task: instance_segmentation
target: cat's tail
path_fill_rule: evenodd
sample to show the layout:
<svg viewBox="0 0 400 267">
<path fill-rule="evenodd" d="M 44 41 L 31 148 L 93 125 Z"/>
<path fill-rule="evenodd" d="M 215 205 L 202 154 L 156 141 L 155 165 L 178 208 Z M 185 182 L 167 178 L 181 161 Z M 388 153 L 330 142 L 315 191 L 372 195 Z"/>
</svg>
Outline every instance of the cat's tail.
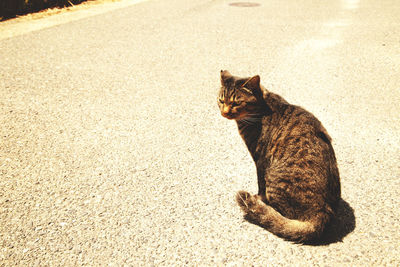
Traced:
<svg viewBox="0 0 400 267">
<path fill-rule="evenodd" d="M 263 202 L 259 196 L 253 196 L 247 192 L 243 191 L 239 191 L 236 196 L 236 200 L 241 208 L 244 212 L 246 218 L 255 223 L 260 225 L 274 234 L 283 238 L 294 242 L 303 243 L 314 240 L 320 236 L 324 229 L 324 227 L 329 218 L 328 214 L 319 214 L 309 221 L 303 221 L 287 218 L 282 215 L 272 207 Z"/>
</svg>

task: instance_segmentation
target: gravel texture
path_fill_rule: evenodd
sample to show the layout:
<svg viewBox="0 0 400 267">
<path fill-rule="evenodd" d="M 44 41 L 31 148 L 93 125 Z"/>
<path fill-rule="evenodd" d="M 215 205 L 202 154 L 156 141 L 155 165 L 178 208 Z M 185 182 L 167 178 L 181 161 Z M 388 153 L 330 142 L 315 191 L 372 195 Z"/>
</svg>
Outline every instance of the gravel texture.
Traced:
<svg viewBox="0 0 400 267">
<path fill-rule="evenodd" d="M 6 39 L 0 41 L 0 266 L 173 266 L 251 266 L 398 266 L 400 262 L 400 117 L 399 113 L 400 93 L 400 5 L 397 0 L 285 1 L 253 1 L 262 4 L 251 8 L 228 5 L 234 1 L 150 0 L 120 9 Z M 220 117 L 216 102 L 220 69 L 228 69 L 234 74 L 243 76 L 260 74 L 264 86 L 314 113 L 323 123 L 333 139 L 341 175 L 343 202 L 335 231 L 338 238 L 319 245 L 297 245 L 287 242 L 244 220 L 233 198 L 237 190 L 257 191 L 255 167 L 233 122 Z"/>
</svg>

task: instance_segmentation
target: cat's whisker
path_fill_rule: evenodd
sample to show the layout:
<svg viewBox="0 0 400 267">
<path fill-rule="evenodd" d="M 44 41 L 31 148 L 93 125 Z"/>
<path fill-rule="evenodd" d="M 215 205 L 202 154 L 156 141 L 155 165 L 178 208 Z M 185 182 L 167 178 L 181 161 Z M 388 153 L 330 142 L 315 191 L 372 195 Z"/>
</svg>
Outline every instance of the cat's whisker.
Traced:
<svg viewBox="0 0 400 267">
<path fill-rule="evenodd" d="M 258 113 L 249 113 L 248 116 L 252 118 L 255 118 L 260 119 L 262 116 L 262 114 Z"/>
<path fill-rule="evenodd" d="M 240 121 L 246 124 L 253 125 L 254 125 L 260 122 L 261 120 L 261 118 L 250 117 L 246 117 L 239 120 Z"/>
<path fill-rule="evenodd" d="M 259 121 L 263 118 L 259 117 L 246 117 L 245 119 L 249 120 L 250 121 Z"/>
<path fill-rule="evenodd" d="M 255 124 L 255 122 L 248 120 L 244 118 L 245 119 L 241 119 L 240 122 L 244 123 L 246 126 Z"/>
<path fill-rule="evenodd" d="M 240 132 L 241 130 L 242 132 L 247 130 L 248 128 L 252 127 L 252 124 L 245 123 L 243 127 L 242 125 L 240 128 Z"/>
</svg>

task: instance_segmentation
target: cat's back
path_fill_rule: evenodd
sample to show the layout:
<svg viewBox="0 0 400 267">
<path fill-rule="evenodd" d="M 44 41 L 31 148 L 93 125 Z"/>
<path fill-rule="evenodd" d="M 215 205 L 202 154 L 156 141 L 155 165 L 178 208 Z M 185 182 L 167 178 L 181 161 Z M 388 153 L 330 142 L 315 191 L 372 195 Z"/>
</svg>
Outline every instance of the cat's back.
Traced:
<svg viewBox="0 0 400 267">
<path fill-rule="evenodd" d="M 271 164 L 275 163 L 287 167 L 297 166 L 304 170 L 316 167 L 325 167 L 322 165 L 336 164 L 336 161 L 331 143 L 331 138 L 319 120 L 311 113 L 299 106 L 289 104 L 285 104 L 280 113 L 276 112 L 269 117 L 263 120 L 263 127 L 261 133 L 261 137 L 266 145 L 266 155 L 270 160 Z M 319 166 L 314 166 L 316 164 Z"/>
<path fill-rule="evenodd" d="M 261 156 L 259 162 L 257 163 L 258 167 L 265 168 L 265 172 L 269 178 L 267 181 L 267 187 L 274 188 L 286 188 L 285 193 L 280 192 L 279 195 L 283 199 L 291 199 L 302 202 L 306 206 L 320 202 L 322 206 L 326 201 L 332 203 L 336 202 L 340 196 L 339 176 L 334 151 L 331 142 L 331 138 L 319 120 L 311 113 L 299 106 L 289 104 L 282 98 L 276 95 L 273 98 L 275 102 L 273 113 L 269 116 L 264 117 L 260 139 L 258 148 Z M 271 195 L 277 193 L 270 191 Z"/>
<path fill-rule="evenodd" d="M 307 139 L 313 139 L 313 137 L 317 137 L 321 139 L 327 144 L 331 144 L 331 138 L 322 124 L 313 114 L 302 107 L 288 103 L 285 99 L 278 95 L 271 92 L 269 92 L 263 96 L 267 104 L 267 105 L 271 107 L 272 113 L 268 116 L 264 116 L 263 125 L 262 138 L 269 138 L 270 143 L 277 142 L 287 142 L 294 138 Z"/>
</svg>

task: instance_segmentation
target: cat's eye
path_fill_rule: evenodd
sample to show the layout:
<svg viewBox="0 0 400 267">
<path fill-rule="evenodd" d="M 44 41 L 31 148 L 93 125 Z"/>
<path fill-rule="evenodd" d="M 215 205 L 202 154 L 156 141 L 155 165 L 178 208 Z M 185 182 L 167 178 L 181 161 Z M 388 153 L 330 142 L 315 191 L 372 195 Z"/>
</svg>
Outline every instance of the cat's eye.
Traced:
<svg viewBox="0 0 400 267">
<path fill-rule="evenodd" d="M 224 100 L 220 98 L 219 97 L 219 101 L 222 105 L 224 102 Z"/>
<path fill-rule="evenodd" d="M 233 107 L 238 106 L 242 103 L 238 102 L 232 102 L 231 106 Z"/>
</svg>

